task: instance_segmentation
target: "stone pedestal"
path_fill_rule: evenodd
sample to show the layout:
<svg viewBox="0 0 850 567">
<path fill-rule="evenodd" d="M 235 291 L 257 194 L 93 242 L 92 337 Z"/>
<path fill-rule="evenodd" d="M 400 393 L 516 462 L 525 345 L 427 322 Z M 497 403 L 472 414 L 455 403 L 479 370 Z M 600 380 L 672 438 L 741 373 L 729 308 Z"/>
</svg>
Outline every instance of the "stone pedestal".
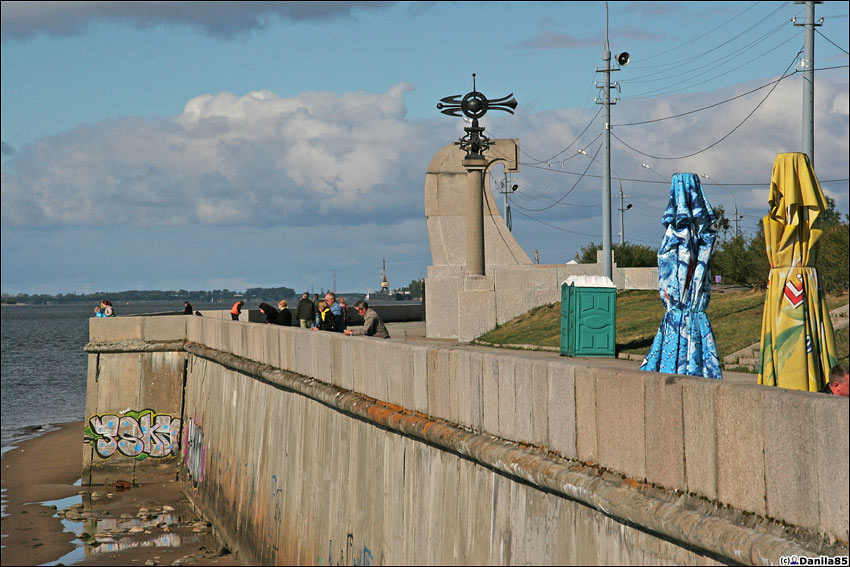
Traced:
<svg viewBox="0 0 850 567">
<path fill-rule="evenodd" d="M 458 292 L 458 330 L 457 337 L 459 342 L 469 342 L 484 333 L 494 328 L 497 322 L 496 311 L 495 277 L 491 276 L 466 276 L 463 281 L 463 290 Z"/>
</svg>

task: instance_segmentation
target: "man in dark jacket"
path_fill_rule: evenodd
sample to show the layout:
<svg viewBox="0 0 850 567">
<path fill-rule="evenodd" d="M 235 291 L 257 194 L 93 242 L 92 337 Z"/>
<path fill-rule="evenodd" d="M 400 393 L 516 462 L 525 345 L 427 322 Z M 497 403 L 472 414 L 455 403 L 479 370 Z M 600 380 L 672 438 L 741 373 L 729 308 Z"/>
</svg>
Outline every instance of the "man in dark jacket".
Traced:
<svg viewBox="0 0 850 567">
<path fill-rule="evenodd" d="M 259 304 L 259 310 L 264 314 L 265 318 L 267 324 L 278 324 L 278 311 L 273 307 L 267 303 L 264 302 Z"/>
<path fill-rule="evenodd" d="M 344 330 L 344 334 L 349 335 L 359 335 L 372 336 L 386 339 L 391 338 L 383 322 L 377 313 L 373 309 L 369 308 L 368 303 L 362 300 L 355 302 L 354 310 L 364 319 L 364 324 L 360 329 Z"/>
<path fill-rule="evenodd" d="M 309 299 L 309 293 L 304 292 L 301 299 L 298 304 L 296 310 L 296 315 L 300 322 L 300 327 L 308 329 L 312 327 L 315 320 L 315 315 L 316 315 L 314 302 Z"/>
</svg>

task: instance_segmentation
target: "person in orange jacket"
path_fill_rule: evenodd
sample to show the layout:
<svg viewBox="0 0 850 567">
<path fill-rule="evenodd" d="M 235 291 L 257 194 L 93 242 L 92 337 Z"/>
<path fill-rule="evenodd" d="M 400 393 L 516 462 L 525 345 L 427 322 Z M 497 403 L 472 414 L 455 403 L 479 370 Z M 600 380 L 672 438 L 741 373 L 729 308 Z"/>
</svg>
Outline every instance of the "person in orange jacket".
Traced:
<svg viewBox="0 0 850 567">
<path fill-rule="evenodd" d="M 241 309 L 245 302 L 240 300 L 234 304 L 231 310 L 231 316 L 232 320 L 238 320 L 241 313 Z"/>
</svg>

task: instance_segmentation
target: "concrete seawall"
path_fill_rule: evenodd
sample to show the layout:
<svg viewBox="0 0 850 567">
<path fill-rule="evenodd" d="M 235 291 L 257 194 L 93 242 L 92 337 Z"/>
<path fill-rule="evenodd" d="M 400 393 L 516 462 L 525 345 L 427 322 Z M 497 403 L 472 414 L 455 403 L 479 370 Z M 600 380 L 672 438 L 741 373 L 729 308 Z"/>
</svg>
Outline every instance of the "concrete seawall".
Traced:
<svg viewBox="0 0 850 567">
<path fill-rule="evenodd" d="M 615 372 L 570 359 L 543 361 L 517 353 L 471 348 L 433 347 L 199 317 L 92 319 L 87 418 L 119 414 L 127 408 L 166 414 L 166 398 L 178 398 L 170 424 L 179 415 L 181 432 L 169 454 L 161 431 L 139 446 L 146 458 L 133 453 L 133 424 L 122 425 L 125 444 L 104 457 L 112 445 L 108 435 L 87 445 L 84 480 L 99 482 L 121 475 L 176 474 L 178 465 L 188 495 L 207 513 L 224 539 L 248 561 L 267 563 L 645 563 L 778 562 L 781 555 L 848 554 L 848 399 L 644 372 Z M 112 400 L 110 387 L 129 382 L 137 397 Z M 145 378 L 160 384 L 160 394 L 149 393 Z"/>
</svg>

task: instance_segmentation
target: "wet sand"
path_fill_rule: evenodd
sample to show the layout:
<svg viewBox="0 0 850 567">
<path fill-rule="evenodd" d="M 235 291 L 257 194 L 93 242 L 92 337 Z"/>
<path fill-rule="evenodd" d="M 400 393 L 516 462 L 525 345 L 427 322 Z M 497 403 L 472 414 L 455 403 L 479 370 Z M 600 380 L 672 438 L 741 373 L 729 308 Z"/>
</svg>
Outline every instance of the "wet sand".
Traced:
<svg viewBox="0 0 850 567">
<path fill-rule="evenodd" d="M 76 486 L 82 471 L 82 422 L 64 425 L 35 439 L 18 443 L 17 447 L 4 454 L 0 463 L 5 514 L 2 520 L 2 565 L 76 564 L 85 565 L 241 565 L 239 561 L 223 547 L 180 490 L 177 482 L 157 483 L 118 491 L 115 486 Z M 54 501 L 51 506 L 41 505 L 46 501 Z"/>
</svg>

